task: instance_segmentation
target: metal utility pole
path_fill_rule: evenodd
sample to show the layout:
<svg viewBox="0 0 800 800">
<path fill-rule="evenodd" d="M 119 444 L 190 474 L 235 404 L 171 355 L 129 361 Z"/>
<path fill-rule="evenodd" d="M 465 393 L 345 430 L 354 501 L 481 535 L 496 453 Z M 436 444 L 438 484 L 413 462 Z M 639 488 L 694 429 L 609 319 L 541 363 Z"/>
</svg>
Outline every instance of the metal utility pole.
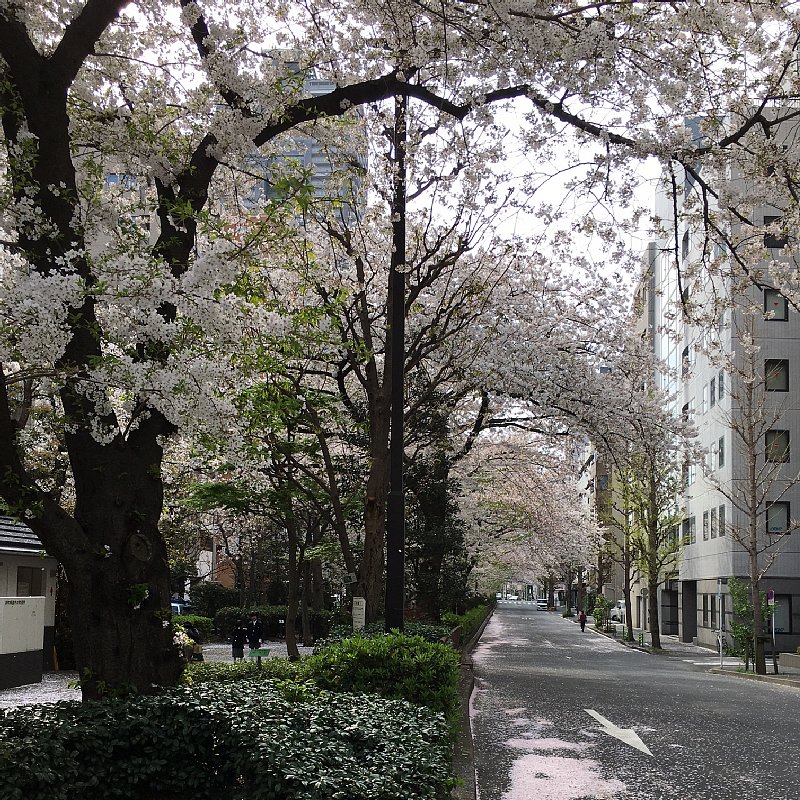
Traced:
<svg viewBox="0 0 800 800">
<path fill-rule="evenodd" d="M 404 394 L 406 247 L 406 146 L 407 142 L 406 97 L 396 95 L 393 144 L 395 169 L 392 216 L 393 227 L 390 284 L 390 341 L 389 346 L 391 391 L 390 486 L 387 502 L 385 621 L 386 632 L 396 629 L 402 632 L 404 627 L 404 547 L 405 543 L 403 462 L 404 456 Z"/>
</svg>

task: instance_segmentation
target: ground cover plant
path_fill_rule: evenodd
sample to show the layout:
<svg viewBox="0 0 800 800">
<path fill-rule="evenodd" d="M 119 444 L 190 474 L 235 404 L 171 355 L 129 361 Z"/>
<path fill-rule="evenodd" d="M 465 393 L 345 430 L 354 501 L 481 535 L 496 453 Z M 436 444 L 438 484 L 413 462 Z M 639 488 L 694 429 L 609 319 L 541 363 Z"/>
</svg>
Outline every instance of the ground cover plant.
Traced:
<svg viewBox="0 0 800 800">
<path fill-rule="evenodd" d="M 193 797 L 199 800 L 327 800 L 334 797 L 343 800 L 436 800 L 447 797 L 450 786 L 450 743 L 444 719 L 428 709 L 402 701 L 322 691 L 291 692 L 272 681 L 251 677 L 235 681 L 172 689 L 159 695 L 79 704 L 72 702 L 10 710 L 0 715 L 0 780 L 4 800 L 146 800 Z"/>
<path fill-rule="evenodd" d="M 314 656 L 295 661 L 273 658 L 258 664 L 189 663 L 183 673 L 183 686 L 154 696 L 135 696 L 81 704 L 69 702 L 9 710 L 0 715 L 0 786 L 4 787 L 3 800 L 146 800 L 190 797 L 202 800 L 324 800 L 436 800 L 447 797 L 452 783 L 450 768 L 451 748 L 458 720 L 458 655 L 450 646 L 394 633 L 381 637 L 356 637 L 331 644 Z"/>
</svg>

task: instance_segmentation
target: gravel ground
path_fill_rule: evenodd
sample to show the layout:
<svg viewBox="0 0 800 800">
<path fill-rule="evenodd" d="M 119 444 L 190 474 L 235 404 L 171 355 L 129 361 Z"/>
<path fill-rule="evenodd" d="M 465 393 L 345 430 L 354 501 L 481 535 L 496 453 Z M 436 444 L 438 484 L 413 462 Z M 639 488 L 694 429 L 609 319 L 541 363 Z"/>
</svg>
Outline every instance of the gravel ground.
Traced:
<svg viewBox="0 0 800 800">
<path fill-rule="evenodd" d="M 80 700 L 80 689 L 69 687 L 69 683 L 77 681 L 78 673 L 74 671 L 45 672 L 41 683 L 31 684 L 0 691 L 0 708 L 11 708 L 22 705 L 54 703 L 64 700 Z M 232 662 L 230 643 L 209 643 L 203 646 L 205 660 L 209 662 L 226 663 Z M 270 650 L 269 658 L 287 657 L 286 643 L 282 641 L 269 641 L 263 646 Z M 300 646 L 299 650 L 302 655 L 310 654 L 314 648 Z"/>
</svg>

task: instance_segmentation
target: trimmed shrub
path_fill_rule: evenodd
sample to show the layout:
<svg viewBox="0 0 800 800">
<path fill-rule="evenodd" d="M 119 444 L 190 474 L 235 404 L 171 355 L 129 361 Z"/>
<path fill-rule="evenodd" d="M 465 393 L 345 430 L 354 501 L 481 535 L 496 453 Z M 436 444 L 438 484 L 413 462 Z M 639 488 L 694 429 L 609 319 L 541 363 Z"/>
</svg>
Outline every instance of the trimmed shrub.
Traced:
<svg viewBox="0 0 800 800">
<path fill-rule="evenodd" d="M 386 698 L 404 699 L 442 713 L 448 721 L 453 735 L 457 734 L 460 710 L 458 690 L 460 656 L 448 645 L 428 642 L 421 638 L 392 633 L 368 638 L 357 636 L 328 646 L 308 658 L 311 676 L 317 685 L 324 689 L 348 692 L 376 693 Z"/>
<path fill-rule="evenodd" d="M 288 610 L 286 606 L 260 606 L 249 609 L 244 609 L 237 607 L 228 607 L 220 609 L 214 617 L 214 628 L 218 636 L 225 638 L 229 637 L 238 619 L 242 618 L 246 619 L 251 611 L 257 611 L 262 622 L 265 637 L 269 639 L 276 639 L 283 638 L 285 634 L 285 622 Z M 331 611 L 310 611 L 312 633 L 315 639 L 326 637 L 330 629 Z M 300 632 L 301 619 L 299 613 L 295 624 Z"/>
<path fill-rule="evenodd" d="M 328 646 L 353 637 L 368 638 L 383 638 L 386 634 L 384 620 L 379 620 L 374 622 L 366 624 L 364 628 L 354 632 L 351 624 L 343 624 L 332 626 L 326 638 L 316 643 L 315 652 L 318 652 Z M 445 624 L 406 620 L 404 624 L 404 635 L 411 636 L 417 636 L 433 643 L 444 643 L 450 641 L 450 634 L 453 626 Z"/>
<path fill-rule="evenodd" d="M 236 606 L 240 601 L 239 589 L 227 588 L 218 583 L 202 581 L 192 585 L 190 595 L 192 606 L 196 613 L 213 619 L 219 610 L 223 608 Z"/>
<path fill-rule="evenodd" d="M 307 659 L 292 661 L 285 658 L 269 658 L 262 661 L 260 666 L 254 661 L 238 663 L 192 662 L 186 665 L 180 682 L 188 686 L 200 686 L 230 683 L 246 679 L 304 682 L 312 677 Z"/>
<path fill-rule="evenodd" d="M 0 780 L 4 800 L 160 800 L 275 800 L 328 800 L 333 797 L 343 800 L 446 800 L 453 782 L 449 770 L 449 745 L 445 721 L 427 709 L 400 701 L 324 692 L 310 701 L 290 702 L 278 685 L 259 680 L 244 680 L 204 687 L 169 690 L 162 695 L 84 704 L 70 703 L 13 709 L 0 715 Z"/>
<path fill-rule="evenodd" d="M 494 605 L 480 605 L 472 608 L 462 615 L 451 614 L 449 613 L 442 615 L 442 620 L 448 627 L 453 628 L 457 626 L 461 628 L 461 639 L 462 643 L 468 642 L 479 628 L 488 615 L 494 607 Z"/>
<path fill-rule="evenodd" d="M 207 617 L 195 615 L 172 615 L 172 623 L 183 626 L 187 623 L 193 624 L 197 629 L 201 636 L 202 642 L 208 642 L 213 637 L 213 620 Z"/>
</svg>

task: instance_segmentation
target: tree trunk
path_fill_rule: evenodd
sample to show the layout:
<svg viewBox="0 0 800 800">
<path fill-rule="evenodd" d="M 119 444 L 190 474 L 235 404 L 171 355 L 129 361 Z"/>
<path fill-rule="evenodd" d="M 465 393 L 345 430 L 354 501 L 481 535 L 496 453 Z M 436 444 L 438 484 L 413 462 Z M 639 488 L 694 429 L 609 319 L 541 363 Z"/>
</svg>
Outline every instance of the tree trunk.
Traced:
<svg viewBox="0 0 800 800">
<path fill-rule="evenodd" d="M 761 604 L 760 587 L 758 580 L 751 579 L 750 585 L 751 593 L 751 602 L 753 609 L 753 636 L 754 670 L 756 674 L 762 675 L 766 674 L 766 666 L 764 640 L 762 639 L 764 623 Z M 751 575 L 757 574 L 756 568 L 751 563 Z M 756 561 L 756 554 L 751 552 L 750 557 L 751 562 Z"/>
<path fill-rule="evenodd" d="M 288 584 L 287 613 L 285 623 L 285 635 L 288 659 L 293 660 L 299 660 L 300 656 L 297 644 L 296 624 L 299 608 L 299 591 L 300 559 L 298 559 L 299 539 L 297 534 L 296 521 L 292 512 L 290 498 L 289 503 L 290 507 L 286 520 L 289 547 L 288 558 Z"/>
<path fill-rule="evenodd" d="M 661 649 L 658 600 L 658 590 L 659 582 L 657 578 L 652 575 L 648 577 L 648 614 L 649 630 L 651 638 L 651 646 L 655 649 Z"/>
<path fill-rule="evenodd" d="M 182 669 L 179 650 L 172 642 L 169 571 L 166 549 L 158 527 L 164 495 L 160 476 L 161 448 L 141 428 L 125 442 L 118 439 L 106 446 L 90 440 L 89 434 L 72 434 L 71 451 L 76 498 L 74 516 L 71 520 L 63 511 L 50 508 L 28 522 L 47 550 L 61 562 L 70 581 L 68 608 L 84 701 L 108 694 L 129 692 L 152 693 L 157 687 L 175 684 Z"/>
<path fill-rule="evenodd" d="M 366 488 L 366 497 L 364 517 L 364 549 L 359 567 L 358 584 L 361 594 L 366 599 L 366 620 L 371 623 L 383 615 L 384 597 L 383 593 L 385 532 L 386 528 L 386 508 L 389 486 L 389 418 L 386 403 L 382 402 L 376 407 L 372 416 L 370 453 L 371 457 L 370 470 Z"/>
<path fill-rule="evenodd" d="M 301 615 L 303 644 L 308 647 L 313 645 L 313 637 L 309 609 L 309 599 L 311 592 L 311 580 L 312 572 L 311 565 L 308 561 L 304 561 L 302 567 Z"/>
<path fill-rule="evenodd" d="M 625 605 L 625 624 L 627 641 L 634 641 L 633 629 L 632 608 L 632 555 L 630 550 L 629 543 L 626 543 L 623 555 L 623 572 L 624 582 L 623 593 Z"/>
</svg>

